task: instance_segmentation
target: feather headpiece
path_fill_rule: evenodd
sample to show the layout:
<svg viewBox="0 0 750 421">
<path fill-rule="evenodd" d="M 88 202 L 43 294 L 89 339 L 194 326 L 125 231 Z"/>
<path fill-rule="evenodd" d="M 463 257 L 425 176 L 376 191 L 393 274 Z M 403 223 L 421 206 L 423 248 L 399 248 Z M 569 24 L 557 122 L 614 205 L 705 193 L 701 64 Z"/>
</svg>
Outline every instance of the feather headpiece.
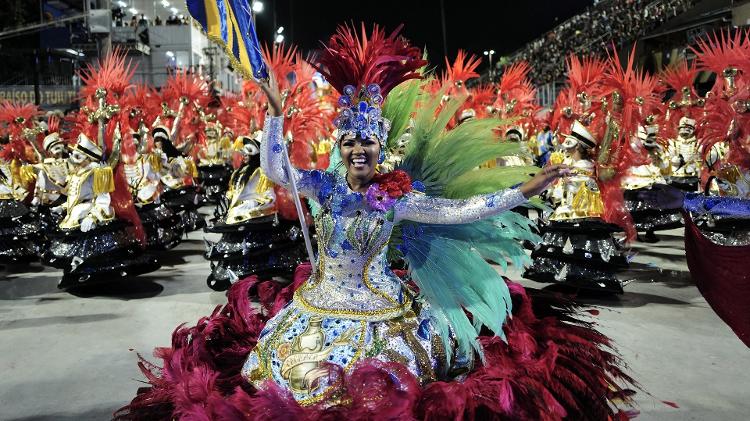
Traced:
<svg viewBox="0 0 750 421">
<path fill-rule="evenodd" d="M 494 112 L 499 117 L 505 119 L 515 118 L 515 120 L 510 125 L 506 125 L 501 128 L 503 132 L 510 128 L 523 128 L 524 132 L 529 133 L 532 129 L 534 121 L 533 117 L 537 109 L 536 102 L 536 90 L 529 79 L 530 66 L 525 62 L 516 62 L 505 70 L 497 86 L 497 96 L 493 106 Z"/>
<path fill-rule="evenodd" d="M 735 81 L 739 74 L 747 71 L 750 67 L 750 58 L 749 54 L 750 44 L 746 35 L 740 31 L 735 31 L 733 35 L 727 31 L 721 31 L 698 41 L 697 48 L 690 48 L 698 56 L 698 68 L 716 73 L 717 77 L 716 82 L 712 90 L 715 94 L 729 97 L 735 94 Z"/>
<path fill-rule="evenodd" d="M 43 158 L 40 153 L 41 145 L 41 137 L 43 130 L 36 123 L 36 118 L 41 114 L 35 104 L 21 104 L 8 101 L 0 104 L 0 123 L 3 134 L 9 136 L 9 145 L 5 149 L 4 155 L 5 159 L 17 159 L 25 161 L 29 161 L 33 160 L 33 155 L 27 146 L 31 146 L 39 159 Z"/>
<path fill-rule="evenodd" d="M 4 135 L 8 135 L 12 138 L 19 138 L 24 139 L 29 133 L 29 131 L 35 129 L 35 120 L 41 114 L 35 104 L 23 104 L 7 101 L 0 103 L 0 123 L 3 127 Z"/>
<path fill-rule="evenodd" d="M 453 64 L 450 63 L 447 57 L 445 58 L 446 66 L 446 70 L 441 79 L 442 86 L 446 86 L 446 95 L 463 94 L 468 93 L 466 86 L 466 82 L 471 79 L 479 77 L 479 74 L 475 71 L 481 62 L 480 58 L 474 55 L 468 56 L 465 51 L 459 50 Z"/>
<path fill-rule="evenodd" d="M 170 76 L 162 92 L 163 98 L 171 108 L 176 105 L 178 101 L 193 105 L 200 108 L 205 108 L 210 100 L 208 88 L 208 84 L 200 77 L 194 74 L 182 70 L 178 70 Z"/>
<path fill-rule="evenodd" d="M 660 136 L 667 139 L 671 139 L 676 137 L 678 132 L 678 122 L 683 116 L 693 117 L 693 108 L 703 105 L 703 99 L 699 97 L 694 85 L 695 79 L 698 73 L 697 69 L 683 60 L 673 66 L 669 67 L 662 72 L 659 76 L 660 81 L 665 89 L 669 89 L 675 92 L 671 100 L 667 103 L 663 121 L 660 127 Z"/>
<path fill-rule="evenodd" d="M 125 93 L 131 86 L 131 80 L 135 72 L 135 66 L 132 66 L 130 62 L 126 60 L 126 54 L 124 49 L 116 48 L 102 60 L 97 62 L 97 65 L 89 63 L 79 74 L 84 86 L 80 90 L 80 94 L 81 98 L 94 98 L 101 89 L 106 95 L 107 103 L 116 103 Z"/>
<path fill-rule="evenodd" d="M 341 135 L 351 135 L 378 139 L 384 147 L 390 123 L 382 117 L 380 112 L 384 99 L 393 88 L 406 80 L 422 78 L 418 70 L 427 63 L 421 57 L 420 48 L 410 46 L 406 40 L 399 36 L 400 26 L 388 36 L 379 26 L 374 25 L 369 38 L 363 22 L 360 35 L 348 25 L 340 25 L 313 65 L 341 95 L 338 102 L 341 111 L 334 121 Z"/>
</svg>

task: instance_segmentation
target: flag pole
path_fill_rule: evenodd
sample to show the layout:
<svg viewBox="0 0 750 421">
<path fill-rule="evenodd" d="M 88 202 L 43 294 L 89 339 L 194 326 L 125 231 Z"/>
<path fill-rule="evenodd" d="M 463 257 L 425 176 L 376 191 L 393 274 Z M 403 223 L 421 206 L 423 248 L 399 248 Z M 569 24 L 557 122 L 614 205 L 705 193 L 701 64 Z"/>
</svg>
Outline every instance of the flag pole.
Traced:
<svg viewBox="0 0 750 421">
<path fill-rule="evenodd" d="M 294 175 L 295 168 L 293 167 L 289 156 L 285 139 L 282 138 L 281 143 L 286 173 L 293 200 L 296 208 L 303 236 L 308 257 L 312 267 L 316 267 L 316 261 L 302 203 L 300 198 L 296 179 Z M 248 22 L 248 57 L 251 64 L 253 76 L 260 80 L 269 80 L 269 73 L 262 57 L 256 32 L 254 22 L 254 13 L 250 12 L 250 18 Z"/>
</svg>

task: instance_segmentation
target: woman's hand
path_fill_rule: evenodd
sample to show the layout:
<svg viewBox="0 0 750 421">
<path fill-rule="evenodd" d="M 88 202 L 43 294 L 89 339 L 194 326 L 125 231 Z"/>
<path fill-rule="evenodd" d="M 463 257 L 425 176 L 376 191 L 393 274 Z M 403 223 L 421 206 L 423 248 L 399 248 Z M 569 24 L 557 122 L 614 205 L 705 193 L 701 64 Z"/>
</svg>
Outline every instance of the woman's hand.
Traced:
<svg viewBox="0 0 750 421">
<path fill-rule="evenodd" d="M 526 199 L 537 195 L 547 189 L 550 184 L 562 176 L 566 176 L 571 174 L 570 168 L 566 165 L 561 164 L 559 165 L 553 165 L 545 167 L 530 180 L 522 184 L 519 189 Z"/>
<path fill-rule="evenodd" d="M 268 80 L 263 80 L 258 82 L 259 86 L 264 92 L 268 101 L 268 111 L 271 116 L 277 117 L 282 115 L 283 110 L 281 100 L 281 95 L 276 82 L 272 76 L 269 76 Z"/>
</svg>

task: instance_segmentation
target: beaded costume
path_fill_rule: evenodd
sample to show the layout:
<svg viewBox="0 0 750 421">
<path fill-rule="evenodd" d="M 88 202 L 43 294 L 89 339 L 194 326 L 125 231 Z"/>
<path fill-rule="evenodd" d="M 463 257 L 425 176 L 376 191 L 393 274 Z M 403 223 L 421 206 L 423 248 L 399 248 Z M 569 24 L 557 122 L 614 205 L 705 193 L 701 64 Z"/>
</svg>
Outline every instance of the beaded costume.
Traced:
<svg viewBox="0 0 750 421">
<path fill-rule="evenodd" d="M 623 378 L 605 338 L 571 318 L 569 324 L 556 318 L 571 314 L 560 301 L 534 308 L 523 288 L 503 279 L 484 259 L 521 265 L 527 258 L 519 241 L 536 239 L 526 218 L 506 210 L 527 201 L 514 185 L 528 177 L 508 169 L 476 169 L 489 156 L 505 156 L 512 148 L 497 143 L 493 129 L 503 122 L 495 119 L 471 119 L 450 130 L 445 129 L 463 102 L 463 97 L 442 102 L 443 92 L 425 94 L 419 81 L 400 83 L 420 76 L 421 52 L 398 36 L 398 30 L 387 36 L 377 25 L 371 35 L 341 26 L 315 64 L 340 95 L 340 114 L 334 121 L 340 132 L 379 140 L 383 151 L 403 152 L 394 172 L 377 174 L 366 193 L 353 192 L 335 164 L 329 171 L 296 169 L 283 166 L 283 117 L 266 117 L 261 144 L 261 168 L 270 179 L 284 186 L 296 179 L 300 192 L 322 207 L 316 219 L 318 238 L 317 267 L 300 266 L 293 287 L 283 290 L 272 303 L 264 303 L 269 318 L 250 309 L 246 294 L 258 282 L 255 276 L 234 284 L 228 293 L 229 303 L 194 328 L 179 328 L 170 347 L 158 352 L 168 370 L 160 371 L 145 361 L 142 367 L 152 385 L 116 414 L 118 419 L 167 419 L 188 414 L 212 418 L 221 413 L 236 419 L 250 419 L 260 413 L 302 419 L 490 418 L 557 419 L 564 417 L 603 419 L 614 415 L 606 397 L 611 386 L 621 396 L 614 379 Z M 390 268 L 390 261 L 401 258 L 408 264 L 408 279 L 399 278 Z M 207 392 L 180 399 L 182 387 L 189 383 Z M 398 143 L 408 128 L 410 139 L 403 149 Z M 542 363 L 544 357 L 555 360 L 555 364 Z"/>
</svg>

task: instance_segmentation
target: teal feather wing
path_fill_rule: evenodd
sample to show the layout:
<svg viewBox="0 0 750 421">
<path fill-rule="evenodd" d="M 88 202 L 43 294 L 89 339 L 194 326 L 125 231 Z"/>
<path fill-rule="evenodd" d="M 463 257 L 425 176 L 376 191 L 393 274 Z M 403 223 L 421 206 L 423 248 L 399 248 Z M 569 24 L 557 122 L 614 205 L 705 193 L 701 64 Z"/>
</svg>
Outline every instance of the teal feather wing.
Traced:
<svg viewBox="0 0 750 421">
<path fill-rule="evenodd" d="M 512 309 L 509 293 L 503 278 L 486 260 L 497 262 L 504 271 L 509 263 L 522 267 L 529 259 L 521 243 L 526 240 L 538 242 L 538 237 L 533 233 L 531 221 L 519 214 L 506 212 L 495 217 L 469 224 L 453 225 L 421 224 L 405 220 L 397 225 L 392 235 L 389 251 L 393 257 L 403 257 L 408 263 L 411 277 L 420 289 L 420 293 L 430 304 L 435 325 L 449 351 L 450 334 L 455 335 L 458 348 L 463 352 L 474 350 L 482 354 L 476 337 L 483 325 L 502 337 L 502 325 Z M 399 168 L 424 184 L 426 194 L 451 198 L 463 198 L 504 189 L 524 181 L 535 171 L 529 167 L 513 168 L 478 169 L 479 165 L 488 160 L 517 153 L 519 145 L 500 141 L 494 130 L 505 122 L 497 119 L 470 120 L 451 130 L 445 130 L 448 123 L 465 99 L 456 97 L 444 103 L 440 92 L 432 96 L 424 95 L 420 97 L 421 107 L 414 117 L 411 139 Z M 468 319 L 466 311 L 472 315 L 473 323 Z"/>
</svg>

